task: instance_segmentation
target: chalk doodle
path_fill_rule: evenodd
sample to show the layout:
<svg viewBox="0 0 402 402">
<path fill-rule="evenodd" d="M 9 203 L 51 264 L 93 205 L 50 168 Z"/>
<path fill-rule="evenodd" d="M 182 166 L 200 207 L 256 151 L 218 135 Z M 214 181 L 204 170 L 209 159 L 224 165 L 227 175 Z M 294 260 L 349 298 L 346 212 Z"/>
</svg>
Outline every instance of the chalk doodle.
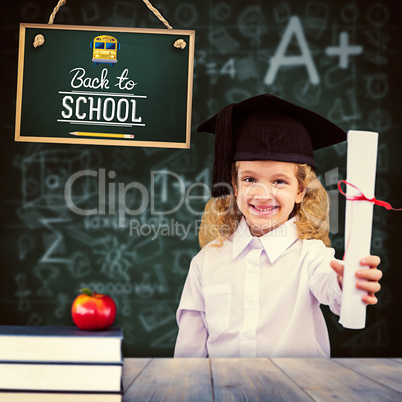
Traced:
<svg viewBox="0 0 402 402">
<path fill-rule="evenodd" d="M 68 295 L 63 293 L 59 293 L 57 296 L 57 306 L 54 312 L 55 317 L 60 319 L 61 318 L 65 317 L 69 312 L 70 302 Z"/>
<path fill-rule="evenodd" d="M 31 309 L 31 304 L 28 297 L 31 296 L 32 292 L 31 290 L 27 289 L 27 277 L 24 273 L 20 273 L 15 276 L 15 280 L 16 286 L 15 296 L 17 299 L 18 310 L 21 312 L 24 312 Z"/>
<path fill-rule="evenodd" d="M 249 6 L 241 12 L 238 18 L 238 27 L 240 31 L 244 37 L 251 38 L 250 43 L 253 46 L 260 46 L 262 41 L 260 38 L 268 32 L 268 26 L 266 19 L 259 6 Z"/>
<path fill-rule="evenodd" d="M 106 243 L 103 248 L 94 249 L 94 253 L 99 256 L 96 261 L 99 266 L 100 264 L 100 272 L 112 279 L 123 279 L 128 281 L 130 278 L 128 271 L 132 265 L 129 258 L 126 254 L 127 245 L 119 243 L 116 237 L 112 237 L 110 242 Z"/>
<path fill-rule="evenodd" d="M 35 240 L 32 234 L 22 234 L 18 237 L 18 241 L 17 243 L 18 247 L 19 257 L 20 260 L 24 260 L 29 252 L 32 250 L 35 244 Z"/>
<path fill-rule="evenodd" d="M 174 311 L 167 305 L 163 303 L 156 303 L 140 311 L 139 318 L 146 331 L 150 332 L 170 322 L 174 321 L 175 317 Z"/>
<path fill-rule="evenodd" d="M 35 276 L 39 279 L 41 286 L 36 292 L 37 296 L 50 297 L 54 296 L 54 292 L 48 284 L 53 281 L 57 278 L 59 273 L 59 269 L 55 266 L 47 264 L 40 264 L 33 268 L 33 272 Z"/>
<path fill-rule="evenodd" d="M 179 24 L 185 28 L 189 28 L 193 26 L 193 24 L 197 21 L 198 17 L 198 13 L 197 10 L 194 5 L 188 3 L 184 3 L 179 5 L 175 11 L 175 18 L 178 24 Z"/>
<path fill-rule="evenodd" d="M 232 11 L 231 6 L 227 3 L 221 1 L 217 4 L 213 4 L 211 11 L 212 16 L 218 21 L 223 22 L 221 21 L 226 21 L 229 17 Z"/>
<path fill-rule="evenodd" d="M 311 36 L 320 37 L 323 33 L 326 27 L 327 27 L 330 9 L 329 5 L 321 2 L 312 1 L 308 1 L 305 7 L 305 14 L 303 19 L 303 23 L 306 27 L 306 33 Z"/>
</svg>

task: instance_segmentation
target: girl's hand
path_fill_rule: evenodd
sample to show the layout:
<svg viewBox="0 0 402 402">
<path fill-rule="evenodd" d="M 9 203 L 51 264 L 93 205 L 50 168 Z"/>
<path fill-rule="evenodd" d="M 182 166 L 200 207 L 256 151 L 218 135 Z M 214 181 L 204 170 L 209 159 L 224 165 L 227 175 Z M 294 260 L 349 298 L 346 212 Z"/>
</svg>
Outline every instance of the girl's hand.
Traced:
<svg viewBox="0 0 402 402">
<path fill-rule="evenodd" d="M 381 287 L 379 281 L 382 276 L 382 271 L 376 268 L 380 262 L 380 258 L 377 256 L 369 256 L 363 259 L 359 262 L 363 266 L 367 266 L 371 269 L 364 269 L 356 271 L 356 277 L 358 280 L 356 284 L 356 287 L 367 292 L 367 295 L 363 295 L 362 300 L 364 303 L 372 305 L 376 304 L 378 301 L 374 294 L 379 291 Z M 333 260 L 330 265 L 338 275 L 338 282 L 342 290 L 343 277 L 343 273 L 344 267 L 340 262 Z"/>
</svg>

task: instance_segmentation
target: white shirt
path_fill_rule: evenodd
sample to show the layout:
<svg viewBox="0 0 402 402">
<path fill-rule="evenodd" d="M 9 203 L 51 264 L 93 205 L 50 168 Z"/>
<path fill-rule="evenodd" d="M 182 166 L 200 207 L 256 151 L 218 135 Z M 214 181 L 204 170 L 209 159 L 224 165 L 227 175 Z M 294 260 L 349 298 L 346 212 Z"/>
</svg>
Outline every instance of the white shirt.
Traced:
<svg viewBox="0 0 402 402">
<path fill-rule="evenodd" d="M 341 293 L 336 274 L 330 266 L 330 261 L 334 260 L 334 249 L 325 247 L 321 240 L 302 240 L 298 238 L 294 218 L 260 238 L 252 237 L 244 217 L 233 236 L 224 242 L 222 247 L 214 247 L 215 241 L 201 250 L 192 260 L 177 312 L 177 321 L 179 328 L 174 357 L 329 357 L 330 351 L 328 332 L 319 304 L 327 304 L 337 316 L 340 311 Z"/>
</svg>

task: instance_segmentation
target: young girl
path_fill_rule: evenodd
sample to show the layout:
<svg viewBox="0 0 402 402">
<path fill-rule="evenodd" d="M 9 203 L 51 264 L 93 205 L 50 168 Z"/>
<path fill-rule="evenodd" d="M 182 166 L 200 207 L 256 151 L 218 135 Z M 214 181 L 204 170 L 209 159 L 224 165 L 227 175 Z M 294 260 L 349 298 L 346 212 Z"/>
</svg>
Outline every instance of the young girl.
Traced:
<svg viewBox="0 0 402 402">
<path fill-rule="evenodd" d="M 330 353 L 328 334 L 320 304 L 327 304 L 333 312 L 339 316 L 342 290 L 343 265 L 335 260 L 328 236 L 329 204 L 327 193 L 316 177 L 313 150 L 344 141 L 347 136 L 341 129 L 317 114 L 270 95 L 261 95 L 227 107 L 199 127 L 199 131 L 206 131 L 216 134 L 212 199 L 207 203 L 199 236 L 202 249 L 192 260 L 177 313 L 179 329 L 174 357 L 328 357 Z M 362 299 L 367 304 L 375 304 L 377 300 L 374 295 L 380 288 L 381 271 L 377 269 L 379 257 L 369 256 L 360 263 L 371 268 L 358 271 L 356 286 L 366 292 Z"/>
</svg>

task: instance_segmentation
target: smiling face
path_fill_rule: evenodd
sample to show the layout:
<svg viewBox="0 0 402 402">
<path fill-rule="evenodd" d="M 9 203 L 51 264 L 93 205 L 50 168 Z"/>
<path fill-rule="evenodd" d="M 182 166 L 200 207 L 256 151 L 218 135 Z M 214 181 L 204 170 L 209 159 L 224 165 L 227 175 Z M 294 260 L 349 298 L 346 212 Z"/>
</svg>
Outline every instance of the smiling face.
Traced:
<svg viewBox="0 0 402 402">
<path fill-rule="evenodd" d="M 237 175 L 234 187 L 238 207 L 243 214 L 250 228 L 252 235 L 259 237 L 269 232 L 287 221 L 294 207 L 295 203 L 300 203 L 304 197 L 305 189 L 300 189 L 298 181 L 295 175 L 296 171 L 296 163 L 272 161 L 241 161 L 237 163 Z"/>
</svg>

